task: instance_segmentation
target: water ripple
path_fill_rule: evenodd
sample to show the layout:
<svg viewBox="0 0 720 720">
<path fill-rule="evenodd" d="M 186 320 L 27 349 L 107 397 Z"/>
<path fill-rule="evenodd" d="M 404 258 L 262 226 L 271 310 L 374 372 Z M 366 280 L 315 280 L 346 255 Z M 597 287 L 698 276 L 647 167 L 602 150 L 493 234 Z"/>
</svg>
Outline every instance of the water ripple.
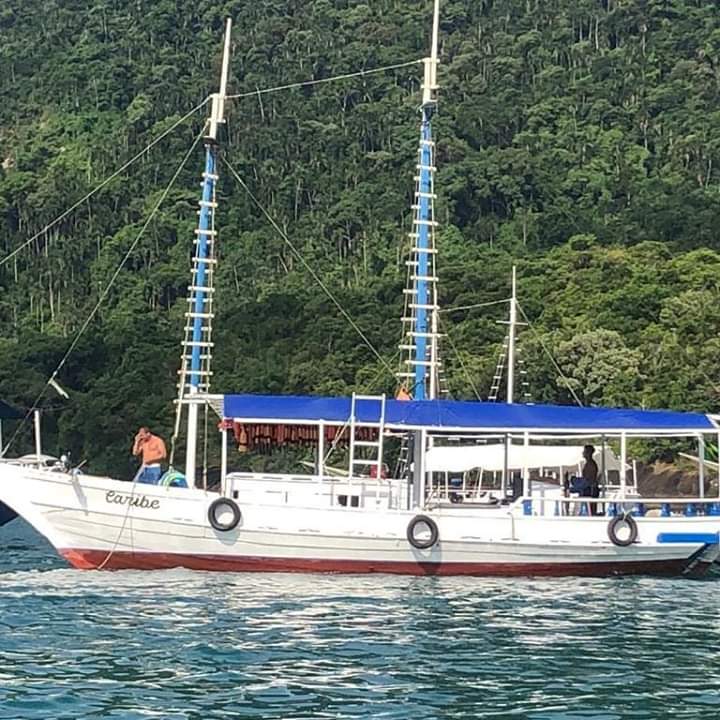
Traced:
<svg viewBox="0 0 720 720">
<path fill-rule="evenodd" d="M 159 718 L 166 720 L 206 720 L 210 718 L 414 718 L 531 718 L 535 720 L 603 720 L 673 718 L 716 718 L 720 710 L 720 663 L 714 650 L 720 642 L 720 610 L 716 583 L 642 578 L 608 579 L 487 579 L 215 574 L 184 571 L 95 573 L 69 570 L 43 541 L 17 521 L 0 531 L 4 551 L 0 566 L 0 718 L 40 719 Z"/>
</svg>

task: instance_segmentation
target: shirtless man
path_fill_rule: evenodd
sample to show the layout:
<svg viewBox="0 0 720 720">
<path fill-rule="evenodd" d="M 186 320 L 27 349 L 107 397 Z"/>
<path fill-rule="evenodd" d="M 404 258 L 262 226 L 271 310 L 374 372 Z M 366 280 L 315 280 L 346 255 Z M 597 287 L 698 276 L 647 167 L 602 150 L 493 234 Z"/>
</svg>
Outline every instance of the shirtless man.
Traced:
<svg viewBox="0 0 720 720">
<path fill-rule="evenodd" d="M 142 465 L 140 473 L 137 479 L 139 483 L 155 484 L 159 481 L 162 474 L 161 462 L 165 460 L 167 456 L 166 446 L 163 440 L 159 437 L 151 433 L 147 427 L 141 427 L 135 437 L 132 452 L 135 457 L 141 456 L 142 461 Z"/>
</svg>

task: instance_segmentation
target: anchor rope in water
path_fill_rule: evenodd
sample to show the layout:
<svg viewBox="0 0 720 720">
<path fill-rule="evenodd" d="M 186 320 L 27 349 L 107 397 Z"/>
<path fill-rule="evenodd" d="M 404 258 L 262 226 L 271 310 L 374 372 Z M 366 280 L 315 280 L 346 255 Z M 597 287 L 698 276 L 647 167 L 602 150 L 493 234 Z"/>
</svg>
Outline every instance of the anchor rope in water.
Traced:
<svg viewBox="0 0 720 720">
<path fill-rule="evenodd" d="M 332 302 L 361 338 L 365 344 L 390 374 L 394 377 L 394 371 L 388 362 L 380 353 L 327 286 L 307 261 L 274 219 L 253 193 L 235 169 L 226 158 L 222 156 L 222 160 L 236 180 L 243 188 L 260 211 L 264 214 L 268 221 L 282 238 L 297 258 Z"/>
<path fill-rule="evenodd" d="M 171 179 L 147 218 L 107 284 L 101 293 L 95 305 L 76 334 L 69 347 L 31 406 L 2 451 L 3 457 L 14 441 L 27 420 L 34 411 L 47 390 L 51 385 L 79 342 L 105 300 L 118 276 L 129 259 L 164 201 L 204 133 L 206 125 L 205 123 L 202 129 L 181 161 Z"/>
<path fill-rule="evenodd" d="M 94 569 L 101 570 L 104 568 L 116 551 L 128 520 L 138 479 L 143 469 L 142 465 L 135 475 L 131 484 L 130 492 L 128 501 L 126 504 L 126 509 L 120 529 L 116 538 L 110 550 L 102 562 Z"/>
<path fill-rule="evenodd" d="M 423 63 L 423 59 L 415 59 L 413 60 L 404 62 L 366 70 L 362 70 L 330 77 L 291 83 L 274 87 L 249 91 L 242 93 L 224 96 L 227 99 L 239 99 L 282 91 L 283 90 L 293 89 L 321 84 L 379 73 Z"/>
<path fill-rule="evenodd" d="M 169 128 L 151 142 L 144 148 L 79 200 L 77 201 L 41 230 L 0 260 L 0 268 L 8 262 L 45 233 L 64 219 L 118 176 L 144 155 L 151 149 L 207 103 L 210 98 L 206 98 L 203 102 L 199 104 L 178 120 Z"/>
</svg>

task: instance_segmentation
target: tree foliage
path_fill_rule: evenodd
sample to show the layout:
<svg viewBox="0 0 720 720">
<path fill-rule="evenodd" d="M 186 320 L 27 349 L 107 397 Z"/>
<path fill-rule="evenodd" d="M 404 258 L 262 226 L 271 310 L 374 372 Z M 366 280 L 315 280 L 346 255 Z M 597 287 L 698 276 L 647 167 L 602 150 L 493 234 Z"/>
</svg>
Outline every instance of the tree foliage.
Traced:
<svg viewBox="0 0 720 720">
<path fill-rule="evenodd" d="M 0 15 L 0 260 L 37 233 L 36 241 L 0 268 L 0 396 L 28 408 L 88 315 L 202 126 L 204 108 L 94 196 L 44 233 L 45 226 L 214 91 L 224 16 L 234 17 L 235 35 L 230 92 L 246 95 L 229 103 L 224 155 L 305 259 L 300 260 L 222 165 L 219 193 L 220 254 L 214 387 L 219 391 L 320 392 L 393 391 L 393 379 L 310 276 L 305 263 L 314 269 L 391 366 L 398 342 L 417 137 L 420 65 L 264 95 L 257 90 L 418 59 L 426 54 L 431 2 L 176 0 L 7 0 Z M 718 281 L 720 271 L 720 13 L 707 0 L 444 0 L 441 27 L 440 113 L 435 121 L 441 290 L 445 343 L 443 354 L 451 391 L 459 398 L 488 393 L 503 334 L 501 305 L 453 312 L 452 308 L 507 298 L 510 267 L 518 264 L 521 306 L 532 324 L 521 344 L 533 399 L 571 403 L 570 387 L 588 404 L 623 404 L 716 410 L 718 402 Z M 128 443 L 139 422 L 170 432 L 201 161 L 199 152 L 183 170 L 59 378 L 71 393 L 71 402 L 45 397 L 50 444 L 70 448 L 107 471 L 126 472 Z"/>
</svg>

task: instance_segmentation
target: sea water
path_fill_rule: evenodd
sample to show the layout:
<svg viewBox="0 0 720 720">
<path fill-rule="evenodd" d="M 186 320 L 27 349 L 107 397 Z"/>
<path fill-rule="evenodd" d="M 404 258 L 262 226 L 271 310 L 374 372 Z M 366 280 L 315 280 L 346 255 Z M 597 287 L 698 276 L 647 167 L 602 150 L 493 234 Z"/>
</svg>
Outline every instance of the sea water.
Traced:
<svg viewBox="0 0 720 720">
<path fill-rule="evenodd" d="M 0 530 L 0 717 L 29 719 L 152 718 L 205 720 L 211 718 L 531 718 L 540 719 L 720 718 L 720 582 L 640 578 L 590 579 L 508 579 L 266 574 L 215 574 L 180 570 L 149 572 L 84 572 L 70 569 L 27 525 L 18 520 Z"/>
</svg>

